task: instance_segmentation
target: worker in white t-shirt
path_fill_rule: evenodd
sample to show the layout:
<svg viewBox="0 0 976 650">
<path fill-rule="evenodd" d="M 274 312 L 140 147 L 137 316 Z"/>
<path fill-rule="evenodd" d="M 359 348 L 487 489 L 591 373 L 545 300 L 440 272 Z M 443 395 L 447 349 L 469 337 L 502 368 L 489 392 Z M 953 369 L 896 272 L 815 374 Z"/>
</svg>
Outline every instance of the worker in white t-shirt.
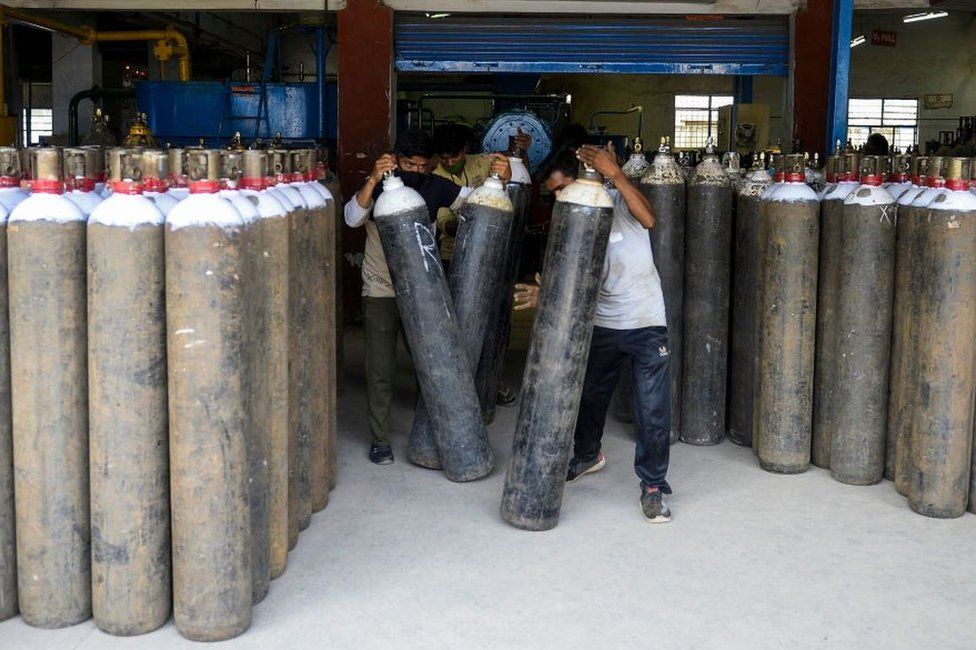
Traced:
<svg viewBox="0 0 976 650">
<path fill-rule="evenodd" d="M 646 520 L 653 523 L 670 522 L 671 513 L 662 495 L 672 493 L 666 479 L 670 447 L 670 402 L 669 357 L 664 300 L 660 278 L 654 263 L 648 230 L 654 226 L 655 216 L 650 202 L 623 173 L 612 151 L 584 144 L 577 150 L 568 149 L 556 154 L 543 174 L 543 181 L 550 192 L 557 194 L 574 181 L 581 160 L 597 170 L 613 186 L 608 190 L 614 202 L 613 219 L 603 271 L 575 434 L 574 454 L 568 470 L 567 481 L 573 482 L 604 467 L 606 462 L 601 446 L 604 425 L 611 400 L 625 360 L 630 359 L 633 373 L 634 407 L 638 432 L 635 457 L 635 470 L 641 484 L 640 504 Z M 535 307 L 538 296 L 538 285 L 518 284 L 515 293 L 516 309 Z"/>
</svg>

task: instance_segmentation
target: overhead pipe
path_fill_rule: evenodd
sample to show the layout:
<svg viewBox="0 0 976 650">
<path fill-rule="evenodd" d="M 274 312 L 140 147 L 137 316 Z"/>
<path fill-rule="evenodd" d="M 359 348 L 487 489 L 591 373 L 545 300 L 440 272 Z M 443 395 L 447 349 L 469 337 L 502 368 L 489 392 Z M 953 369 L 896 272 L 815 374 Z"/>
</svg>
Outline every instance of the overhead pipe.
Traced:
<svg viewBox="0 0 976 650">
<path fill-rule="evenodd" d="M 90 27 L 71 25 L 49 18 L 11 8 L 0 4 L 0 22 L 11 20 L 32 27 L 75 37 L 83 44 L 90 44 L 98 42 L 155 41 L 154 56 L 161 62 L 177 57 L 180 81 L 190 81 L 191 66 L 188 42 L 183 34 L 172 27 L 158 30 L 112 31 L 100 32 Z"/>
</svg>

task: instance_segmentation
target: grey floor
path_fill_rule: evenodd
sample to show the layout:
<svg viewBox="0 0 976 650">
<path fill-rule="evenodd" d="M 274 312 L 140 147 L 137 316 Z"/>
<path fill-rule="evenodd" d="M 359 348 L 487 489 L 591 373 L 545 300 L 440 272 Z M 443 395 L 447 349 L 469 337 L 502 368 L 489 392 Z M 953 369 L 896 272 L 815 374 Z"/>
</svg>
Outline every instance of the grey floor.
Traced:
<svg viewBox="0 0 976 650">
<path fill-rule="evenodd" d="M 406 394 L 397 402 L 393 424 L 398 460 L 392 467 L 375 467 L 367 461 L 360 346 L 354 332 L 350 337 L 348 378 L 341 402 L 341 478 L 327 509 L 316 515 L 265 601 L 255 608 L 252 629 L 222 646 L 264 650 L 310 648 L 640 647 L 663 648 L 975 648 L 976 639 L 976 515 L 943 522 L 912 514 L 888 481 L 872 487 L 845 487 L 817 468 L 798 476 L 776 476 L 759 470 L 751 451 L 727 443 L 707 449 L 678 444 L 672 454 L 673 523 L 662 526 L 646 525 L 639 515 L 629 428 L 610 420 L 605 436 L 606 470 L 567 487 L 559 527 L 547 533 L 530 533 L 510 528 L 497 514 L 516 410 L 503 408 L 491 431 L 499 466 L 489 478 L 472 484 L 451 484 L 437 473 L 415 468 L 402 459 L 413 406 Z M 0 647 L 40 649 L 109 648 L 168 649 L 194 646 L 180 637 L 171 623 L 153 634 L 131 639 L 114 638 L 98 631 L 92 622 L 61 630 L 34 630 L 17 619 L 0 624 Z M 409 384 L 409 371 L 404 365 L 401 383 Z"/>
</svg>

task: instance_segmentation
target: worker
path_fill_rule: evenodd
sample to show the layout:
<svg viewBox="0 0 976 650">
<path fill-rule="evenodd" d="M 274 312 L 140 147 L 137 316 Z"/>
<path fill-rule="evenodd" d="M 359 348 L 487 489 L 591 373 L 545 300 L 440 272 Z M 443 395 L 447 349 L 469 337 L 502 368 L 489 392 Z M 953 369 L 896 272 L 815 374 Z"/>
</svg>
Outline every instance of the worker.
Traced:
<svg viewBox="0 0 976 650">
<path fill-rule="evenodd" d="M 344 206 L 345 223 L 351 227 L 366 226 L 366 239 L 362 269 L 362 292 L 365 338 L 365 357 L 368 419 L 372 440 L 368 456 L 372 462 L 383 465 L 394 463 L 394 458 L 388 434 L 388 423 L 395 377 L 397 341 L 401 326 L 393 285 L 376 226 L 370 218 L 374 202 L 382 191 L 382 179 L 386 172 L 397 170 L 405 185 L 417 191 L 424 199 L 430 215 L 436 215 L 441 208 L 458 209 L 473 188 L 460 186 L 446 179 L 430 174 L 430 160 L 434 151 L 429 135 L 417 129 L 408 129 L 397 138 L 394 153 L 381 155 L 375 162 L 371 173 L 357 192 Z M 490 171 L 506 181 L 511 178 L 510 164 L 505 156 L 495 155 L 491 160 Z"/>
<path fill-rule="evenodd" d="M 433 173 L 451 181 L 460 186 L 475 187 L 482 185 L 492 172 L 492 163 L 496 154 L 469 154 L 472 130 L 465 125 L 454 123 L 445 123 L 435 128 L 433 137 L 435 149 L 439 162 Z M 437 227 L 439 235 L 439 254 L 446 273 L 449 270 L 459 223 L 459 212 L 448 208 L 441 208 L 437 213 Z M 501 406 L 511 406 L 517 400 L 517 394 L 508 386 L 502 383 L 497 391 L 496 403 Z M 531 136 L 520 131 L 514 137 L 521 152 L 527 152 L 532 144 Z"/>
<path fill-rule="evenodd" d="M 610 144 L 607 149 L 585 144 L 577 150 L 567 149 L 556 155 L 543 174 L 545 186 L 556 195 L 575 180 L 580 160 L 590 165 L 613 185 L 609 190 L 614 203 L 613 218 L 597 301 L 594 325 L 575 432 L 574 449 L 566 480 L 572 483 L 605 467 L 606 458 L 600 447 L 609 405 L 625 360 L 630 359 L 632 366 L 637 435 L 635 469 L 641 485 L 640 504 L 645 520 L 652 523 L 670 522 L 671 512 L 663 497 L 672 491 L 666 479 L 670 448 L 670 402 L 669 357 L 664 300 L 660 278 L 655 266 L 647 230 L 654 226 L 655 216 L 651 203 L 623 173 Z M 515 310 L 536 307 L 539 285 L 516 284 Z"/>
<path fill-rule="evenodd" d="M 888 155 L 889 149 L 889 143 L 883 134 L 879 133 L 873 133 L 867 138 L 862 151 L 863 155 Z"/>
</svg>

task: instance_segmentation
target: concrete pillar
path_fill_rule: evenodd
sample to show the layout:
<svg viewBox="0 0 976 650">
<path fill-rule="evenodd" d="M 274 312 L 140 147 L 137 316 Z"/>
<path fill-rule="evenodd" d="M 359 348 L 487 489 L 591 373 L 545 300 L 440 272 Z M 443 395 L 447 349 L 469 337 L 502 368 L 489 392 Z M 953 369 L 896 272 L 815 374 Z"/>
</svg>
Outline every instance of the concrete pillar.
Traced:
<svg viewBox="0 0 976 650">
<path fill-rule="evenodd" d="M 53 132 L 55 136 L 66 136 L 68 131 L 68 105 L 73 95 L 80 91 L 89 89 L 96 84 L 101 85 L 101 57 L 96 45 L 83 45 L 75 38 L 52 33 L 52 63 Z M 92 102 L 85 101 L 79 105 L 79 135 L 83 136 L 89 132 L 92 110 Z"/>
</svg>

